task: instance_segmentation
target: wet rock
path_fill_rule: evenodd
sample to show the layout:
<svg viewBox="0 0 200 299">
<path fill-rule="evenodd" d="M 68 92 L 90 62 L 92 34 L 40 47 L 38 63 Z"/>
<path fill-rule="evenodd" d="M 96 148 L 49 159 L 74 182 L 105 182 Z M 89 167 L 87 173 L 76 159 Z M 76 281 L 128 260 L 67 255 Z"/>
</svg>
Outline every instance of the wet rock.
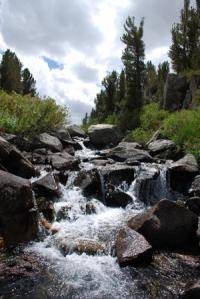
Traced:
<svg viewBox="0 0 200 299">
<path fill-rule="evenodd" d="M 111 159 L 95 159 L 91 161 L 91 162 L 97 166 L 106 166 L 108 164 L 112 164 L 115 162 Z"/>
<path fill-rule="evenodd" d="M 59 247 L 64 254 L 68 254 L 74 252 L 81 254 L 85 253 L 88 255 L 104 254 L 106 250 L 105 246 L 104 244 L 91 239 L 78 239 L 70 242 L 69 240 L 62 240 Z"/>
<path fill-rule="evenodd" d="M 195 157 L 193 155 L 189 154 L 183 158 L 173 163 L 169 166 L 170 180 L 170 185 L 173 190 L 184 194 L 188 193 L 189 189 L 194 178 L 198 173 L 199 169 L 198 164 Z"/>
<path fill-rule="evenodd" d="M 67 127 L 69 133 L 71 137 L 83 137 L 83 139 L 86 135 L 85 132 L 78 126 L 76 125 L 72 125 Z"/>
<path fill-rule="evenodd" d="M 120 185 L 124 182 L 128 183 L 126 184 L 131 184 L 133 181 L 134 180 L 136 171 L 134 167 L 126 165 L 116 163 L 111 165 L 106 165 L 106 166 L 99 169 L 99 172 L 103 178 L 105 184 L 110 184 L 115 186 L 119 186 Z"/>
<path fill-rule="evenodd" d="M 0 191 L 1 195 L 0 200 L 0 231 L 4 238 L 7 245 L 16 244 L 20 242 L 24 242 L 28 241 L 32 239 L 36 236 L 37 232 L 37 217 L 34 205 L 34 201 L 31 188 L 31 185 L 29 181 L 3 171 L 0 171 Z"/>
<path fill-rule="evenodd" d="M 114 148 L 109 151 L 107 156 L 112 158 L 115 160 L 122 162 L 127 160 L 136 161 L 147 162 L 151 162 L 152 160 L 152 158 L 147 151 L 142 150 L 138 148 L 138 144 L 136 143 L 121 142 L 118 146 Z"/>
<path fill-rule="evenodd" d="M 64 144 L 69 141 L 72 141 L 71 137 L 69 133 L 68 129 L 62 128 L 58 130 L 54 133 L 55 137 L 56 137 Z"/>
<path fill-rule="evenodd" d="M 40 197 L 36 199 L 37 204 L 39 212 L 41 212 L 46 219 L 51 222 L 53 222 L 55 216 L 55 212 L 53 202 L 48 199 L 44 197 Z"/>
<path fill-rule="evenodd" d="M 87 215 L 95 214 L 96 212 L 96 208 L 94 204 L 95 203 L 89 202 L 87 204 L 86 202 L 85 211 Z"/>
<path fill-rule="evenodd" d="M 149 144 L 148 147 L 149 150 L 151 155 L 161 159 L 173 159 L 176 157 L 177 153 L 177 148 L 174 142 L 170 140 L 160 139 L 155 141 L 154 141 Z"/>
<path fill-rule="evenodd" d="M 24 178 L 30 178 L 37 175 L 38 173 L 37 171 L 28 159 L 25 158 L 19 150 L 4 139 L 0 136 L 0 164 L 7 170 L 13 174 L 20 176 Z"/>
<path fill-rule="evenodd" d="M 106 203 L 107 206 L 112 207 L 120 207 L 124 208 L 129 204 L 133 201 L 132 200 L 131 196 L 123 192 L 118 189 L 114 188 L 114 190 L 110 190 L 110 188 L 107 188 Z"/>
<path fill-rule="evenodd" d="M 190 210 L 198 216 L 200 216 L 200 197 L 192 197 L 194 198 L 190 198 L 186 201 L 186 205 L 189 209 Z"/>
<path fill-rule="evenodd" d="M 114 125 L 102 124 L 96 124 L 98 125 L 94 125 L 90 126 L 88 131 L 91 142 L 95 145 L 100 146 L 114 145 L 118 144 L 121 140 L 122 139 L 122 135 L 118 127 Z"/>
<path fill-rule="evenodd" d="M 181 297 L 181 299 L 199 299 L 200 297 L 200 280 L 196 282 L 189 287 L 185 290 Z"/>
<path fill-rule="evenodd" d="M 74 156 L 75 152 L 75 150 L 73 146 L 69 145 L 68 145 L 64 148 L 63 152 L 65 152 L 73 156 Z"/>
<path fill-rule="evenodd" d="M 72 156 L 65 152 L 61 152 L 63 153 L 56 153 L 48 156 L 48 160 L 51 165 L 52 165 L 53 169 L 60 170 L 60 171 L 65 170 L 76 170 L 78 169 L 79 161 L 78 159 Z"/>
<path fill-rule="evenodd" d="M 62 144 L 58 138 L 47 133 L 43 133 L 39 135 L 34 137 L 33 142 L 33 147 L 36 148 L 40 147 L 39 148 L 43 147 L 47 149 L 52 151 L 53 152 L 60 152 L 64 149 L 63 148 Z"/>
<path fill-rule="evenodd" d="M 66 205 L 62 207 L 61 208 L 57 213 L 56 217 L 56 221 L 66 220 L 70 220 L 69 212 L 71 211 L 71 207 L 70 205 Z"/>
<path fill-rule="evenodd" d="M 200 196 L 200 175 L 199 175 L 195 177 L 191 185 L 191 187 L 189 191 L 189 194 L 193 196 Z"/>
<path fill-rule="evenodd" d="M 59 196 L 61 195 L 61 191 L 57 177 L 52 173 L 49 173 L 37 180 L 32 183 L 33 188 L 35 191 L 38 197 L 43 196 L 51 196 L 51 195 L 55 196 Z"/>
<path fill-rule="evenodd" d="M 98 198 L 101 197 L 102 194 L 101 185 L 99 174 L 96 168 L 88 171 L 80 171 L 74 182 L 74 185 L 81 188 L 82 189 L 85 196 L 93 196 Z"/>
<path fill-rule="evenodd" d="M 129 228 L 125 228 L 121 230 L 120 230 L 118 234 L 115 247 L 116 249 L 116 253 L 118 261 L 121 266 L 130 266 L 128 265 L 135 266 L 142 265 L 150 263 L 152 259 L 152 248 L 151 246 L 143 236 L 137 232 L 132 230 Z"/>
<path fill-rule="evenodd" d="M 164 89 L 164 98 L 163 107 L 161 108 L 172 111 L 178 110 L 182 108 L 185 97 L 189 86 L 188 85 L 186 77 L 174 74 L 168 74 L 167 80 Z"/>
<path fill-rule="evenodd" d="M 192 212 L 183 207 L 182 207 L 171 201 L 167 200 L 162 200 L 151 208 L 142 213 L 137 215 L 128 221 L 128 226 L 132 229 L 137 231 L 143 235 L 151 245 L 155 248 L 166 248 L 175 249 L 180 248 L 182 249 L 188 246 L 193 246 L 197 244 L 197 239 L 196 232 L 198 228 L 198 217 Z"/>
</svg>

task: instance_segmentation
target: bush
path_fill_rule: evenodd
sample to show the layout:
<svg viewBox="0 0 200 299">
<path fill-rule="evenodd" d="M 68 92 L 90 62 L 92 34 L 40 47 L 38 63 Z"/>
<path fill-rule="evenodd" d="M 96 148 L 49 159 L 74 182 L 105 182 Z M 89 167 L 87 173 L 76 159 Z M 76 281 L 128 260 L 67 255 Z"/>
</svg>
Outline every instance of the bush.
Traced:
<svg viewBox="0 0 200 299">
<path fill-rule="evenodd" d="M 42 99 L 38 97 L 24 96 L 13 93 L 8 95 L 5 91 L 0 91 L 0 114 L 1 118 L 0 123 L 0 128 L 10 133 L 25 133 L 38 132 L 51 131 L 56 129 L 67 123 L 68 117 L 68 111 L 66 107 L 56 104 L 55 100 L 50 98 L 44 98 Z"/>
<path fill-rule="evenodd" d="M 105 120 L 105 122 L 106 124 L 117 125 L 119 126 L 120 125 L 120 121 L 119 117 L 115 114 L 111 114 L 110 116 L 109 114 Z"/>
<path fill-rule="evenodd" d="M 148 142 L 151 137 L 153 133 L 153 131 L 151 130 L 144 130 L 143 128 L 139 127 L 132 131 L 132 136 L 133 140 L 139 143 L 140 144 L 144 145 Z"/>
</svg>

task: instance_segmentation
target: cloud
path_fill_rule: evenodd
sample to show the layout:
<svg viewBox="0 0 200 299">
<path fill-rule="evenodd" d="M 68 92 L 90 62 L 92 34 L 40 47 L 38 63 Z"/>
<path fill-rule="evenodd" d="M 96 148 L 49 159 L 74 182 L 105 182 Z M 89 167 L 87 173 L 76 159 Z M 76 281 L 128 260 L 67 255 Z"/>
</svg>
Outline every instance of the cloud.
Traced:
<svg viewBox="0 0 200 299">
<path fill-rule="evenodd" d="M 98 80 L 98 70 L 94 68 L 87 66 L 83 63 L 79 63 L 74 66 L 73 69 L 78 78 L 83 81 L 88 82 L 97 82 Z"/>
</svg>

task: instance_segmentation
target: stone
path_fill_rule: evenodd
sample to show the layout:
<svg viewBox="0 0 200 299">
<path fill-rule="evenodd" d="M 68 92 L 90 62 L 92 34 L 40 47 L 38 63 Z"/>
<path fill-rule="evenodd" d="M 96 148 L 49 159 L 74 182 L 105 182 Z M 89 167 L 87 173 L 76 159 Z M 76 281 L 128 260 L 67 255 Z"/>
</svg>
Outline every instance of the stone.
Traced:
<svg viewBox="0 0 200 299">
<path fill-rule="evenodd" d="M 102 192 L 100 178 L 97 169 L 91 169 L 93 170 L 86 171 L 84 170 L 79 172 L 79 173 L 74 182 L 74 185 L 82 189 L 84 194 L 86 197 L 90 197 L 92 196 L 98 198 L 99 198 L 102 196 Z"/>
<path fill-rule="evenodd" d="M 114 125 L 104 124 L 96 124 L 98 125 L 93 125 L 89 127 L 88 131 L 89 137 L 93 145 L 100 146 L 116 145 L 120 142 L 123 136 L 118 127 Z"/>
<path fill-rule="evenodd" d="M 84 138 L 86 135 L 85 133 L 79 126 L 75 125 L 71 125 L 67 127 L 69 133 L 71 137 L 80 137 Z"/>
<path fill-rule="evenodd" d="M 47 149 L 52 151 L 53 152 L 60 152 L 64 149 L 63 148 L 62 144 L 58 138 L 47 133 L 43 133 L 34 137 L 33 143 L 33 147 L 35 148 L 39 148 L 43 147 Z"/>
<path fill-rule="evenodd" d="M 162 108 L 167 110 L 172 111 L 178 110 L 182 108 L 185 97 L 189 86 L 188 85 L 186 77 L 174 74 L 168 74 L 164 89 L 164 95 L 163 104 Z"/>
<path fill-rule="evenodd" d="M 132 161 L 148 162 L 152 162 L 152 158 L 148 152 L 140 149 L 139 148 L 137 143 L 135 143 L 121 142 L 119 145 L 112 149 L 108 152 L 107 157 L 110 157 L 115 160 L 121 162 L 128 160 L 134 162 Z"/>
<path fill-rule="evenodd" d="M 119 186 L 124 182 L 125 182 L 130 185 L 133 181 L 135 179 L 135 175 L 136 171 L 135 167 L 121 164 L 114 163 L 116 164 L 106 165 L 105 167 L 101 167 L 101 169 L 99 169 L 99 172 L 102 177 L 102 178 L 105 183 L 105 185 L 110 184 L 115 186 Z"/>
<path fill-rule="evenodd" d="M 128 225 L 131 229 L 135 230 L 144 236 L 151 245 L 156 249 L 183 249 L 188 247 L 197 246 L 197 237 L 196 232 L 198 228 L 198 217 L 192 212 L 185 208 L 180 206 L 173 202 L 168 200 L 162 200 L 151 208 L 135 216 L 128 221 Z"/>
<path fill-rule="evenodd" d="M 30 181 L 16 176 L 12 174 L 0 171 L 0 191 L 1 195 L 0 200 L 0 234 L 2 234 L 4 239 L 7 246 L 11 245 L 15 245 L 19 243 L 29 241 L 36 237 L 38 229 L 37 222 L 37 213 L 35 208 L 33 196 Z"/>
<path fill-rule="evenodd" d="M 106 249 L 104 244 L 91 239 L 87 239 L 85 238 L 83 239 L 77 239 L 71 242 L 68 242 L 70 241 L 64 239 L 62 240 L 61 241 L 59 245 L 60 250 L 66 255 L 67 254 L 75 252 L 79 254 L 81 254 L 85 253 L 88 255 L 94 255 L 101 254 L 101 255 L 105 253 Z"/>
<path fill-rule="evenodd" d="M 152 248 L 151 246 L 143 236 L 137 232 L 127 227 L 125 228 L 120 230 L 117 236 L 115 247 L 116 251 L 117 258 L 120 265 L 121 266 L 135 266 L 144 265 L 150 263 L 152 259 Z"/>
<path fill-rule="evenodd" d="M 176 156 L 177 149 L 176 145 L 173 141 L 169 140 L 161 139 L 159 139 L 152 142 L 148 145 L 148 149 L 149 149 L 151 155 L 161 159 L 174 159 Z"/>
<path fill-rule="evenodd" d="M 191 185 L 189 192 L 190 195 L 195 196 L 200 196 L 200 175 L 199 175 L 195 177 Z"/>
<path fill-rule="evenodd" d="M 54 206 L 52 201 L 44 197 L 38 197 L 40 198 L 36 198 L 37 205 L 39 212 L 43 214 L 43 215 L 47 221 L 53 222 L 53 221 L 55 217 L 55 213 Z"/>
<path fill-rule="evenodd" d="M 0 138 L 0 164 L 8 171 L 15 175 L 20 176 L 24 178 L 30 178 L 38 175 L 38 172 L 28 159 L 26 159 L 20 151 L 14 146 L 1 137 Z"/>
<path fill-rule="evenodd" d="M 57 178 L 53 173 L 49 173 L 44 176 L 40 178 L 32 183 L 33 188 L 35 191 L 38 197 L 45 196 L 52 196 L 50 195 L 56 196 L 60 196 L 61 194 L 61 189 Z"/>
<path fill-rule="evenodd" d="M 120 190 L 115 188 L 113 191 L 108 190 L 107 192 L 106 199 L 106 206 L 113 207 L 120 207 L 124 208 L 133 201 L 131 197 L 131 196 L 124 192 L 120 191 Z"/>
<path fill-rule="evenodd" d="M 187 288 L 183 293 L 180 298 L 183 299 L 199 299 L 200 297 L 200 280 L 198 280 L 198 281 L 191 285 L 187 287 Z"/>
<path fill-rule="evenodd" d="M 172 190 L 176 191 L 180 193 L 187 194 L 191 186 L 191 184 L 194 178 L 198 173 L 199 171 L 198 164 L 194 155 L 188 154 L 181 159 L 173 163 L 169 166 L 170 181 L 170 185 L 172 189 Z"/>
<path fill-rule="evenodd" d="M 200 197 L 191 197 L 193 198 L 189 198 L 186 202 L 186 205 L 189 209 L 190 210 L 198 216 L 200 216 Z"/>
<path fill-rule="evenodd" d="M 58 171 L 69 170 L 76 170 L 78 169 L 79 161 L 80 163 L 79 159 L 76 158 L 72 156 L 66 152 L 61 152 L 63 153 L 56 153 L 48 156 L 48 160 L 51 165 L 52 165 L 53 169 L 60 170 Z"/>
<path fill-rule="evenodd" d="M 71 137 L 67 128 L 61 128 L 54 133 L 55 137 L 57 137 L 64 145 L 65 143 L 66 142 L 72 141 Z"/>
</svg>

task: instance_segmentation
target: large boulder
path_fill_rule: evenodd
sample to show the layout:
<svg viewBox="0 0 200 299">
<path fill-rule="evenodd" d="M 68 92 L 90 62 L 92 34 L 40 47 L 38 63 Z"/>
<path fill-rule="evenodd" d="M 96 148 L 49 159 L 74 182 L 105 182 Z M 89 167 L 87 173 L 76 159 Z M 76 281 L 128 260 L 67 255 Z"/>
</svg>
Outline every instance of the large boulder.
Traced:
<svg viewBox="0 0 200 299">
<path fill-rule="evenodd" d="M 52 173 L 49 173 L 44 176 L 40 178 L 32 183 L 33 188 L 35 191 L 38 197 L 43 196 L 49 196 L 54 195 L 52 196 L 57 196 L 61 195 L 61 191 L 57 177 Z"/>
<path fill-rule="evenodd" d="M 89 197 L 92 196 L 97 198 L 101 198 L 103 197 L 102 190 L 101 182 L 100 178 L 99 173 L 96 168 L 88 171 L 84 170 L 79 172 L 74 182 L 74 185 L 82 189 L 85 196 Z"/>
<path fill-rule="evenodd" d="M 174 111 L 182 108 L 185 97 L 189 86 L 188 87 L 187 79 L 184 77 L 179 75 L 173 74 L 169 74 L 167 78 L 164 90 L 163 108 L 167 110 Z"/>
<path fill-rule="evenodd" d="M 4 168 L 4 170 L 6 170 L 18 176 L 20 176 L 24 178 L 30 178 L 37 175 L 38 173 L 34 167 L 29 160 L 25 158 L 21 152 L 14 146 L 1 137 L 0 138 L 0 163 Z"/>
<path fill-rule="evenodd" d="M 142 235 L 135 231 L 134 231 L 127 227 L 128 228 L 121 229 L 118 234 L 115 245 L 116 253 L 118 261 L 121 266 L 127 266 L 131 265 L 132 266 L 143 265 L 148 263 L 151 262 L 152 258 L 152 247 Z"/>
<path fill-rule="evenodd" d="M 155 248 L 180 249 L 186 248 L 190 246 L 196 245 L 197 241 L 197 237 L 196 233 L 198 228 L 198 217 L 194 213 L 179 205 L 171 201 L 167 200 L 162 200 L 151 208 L 135 216 L 128 221 L 128 225 L 131 229 L 135 230 L 143 235 L 151 245 Z"/>
<path fill-rule="evenodd" d="M 31 240 L 36 236 L 38 227 L 37 224 L 37 214 L 35 209 L 33 196 L 30 181 L 16 176 L 0 170 L 0 191 L 1 195 L 0 200 L 0 235 L 2 235 L 5 240 L 6 245 L 10 245 Z"/>
<path fill-rule="evenodd" d="M 68 130 L 69 129 L 61 128 L 54 133 L 54 134 L 61 142 L 65 144 L 66 143 L 72 141 L 71 137 Z"/>
<path fill-rule="evenodd" d="M 94 125 L 90 126 L 88 131 L 91 142 L 95 145 L 100 146 L 113 145 L 117 145 L 121 140 L 123 136 L 122 135 L 118 127 L 114 125 L 104 124 L 96 124 L 98 125 Z"/>
<path fill-rule="evenodd" d="M 150 153 L 152 156 L 156 156 L 157 158 L 166 159 L 173 159 L 176 157 L 177 149 L 176 145 L 173 141 L 169 140 L 161 139 L 159 139 L 152 142 L 148 145 L 148 150 L 149 148 Z"/>
<path fill-rule="evenodd" d="M 79 126 L 75 125 L 71 125 L 67 127 L 69 133 L 71 137 L 80 137 L 84 138 L 86 135 L 85 133 Z"/>
<path fill-rule="evenodd" d="M 64 149 L 63 148 L 62 144 L 58 138 L 47 133 L 43 133 L 34 137 L 33 143 L 33 147 L 36 148 L 45 148 L 52 151 L 53 152 L 60 152 Z"/>
<path fill-rule="evenodd" d="M 63 153 L 57 153 L 49 155 L 48 158 L 49 163 L 52 165 L 52 168 L 60 171 L 67 170 L 77 170 L 78 166 L 80 161 L 76 158 L 72 156 L 66 152 L 61 152 Z"/>
<path fill-rule="evenodd" d="M 129 162 L 132 161 L 151 162 L 152 160 L 152 158 L 147 151 L 141 150 L 139 145 L 136 143 L 121 142 L 119 145 L 112 149 L 108 152 L 107 156 L 119 161 L 123 162 L 128 160 Z"/>
<path fill-rule="evenodd" d="M 187 193 L 195 176 L 197 175 L 199 171 L 198 164 L 195 157 L 191 154 L 187 154 L 186 156 L 179 160 L 173 163 L 169 166 L 170 180 L 170 185 L 172 189 L 173 190 L 184 194 Z"/>
</svg>

